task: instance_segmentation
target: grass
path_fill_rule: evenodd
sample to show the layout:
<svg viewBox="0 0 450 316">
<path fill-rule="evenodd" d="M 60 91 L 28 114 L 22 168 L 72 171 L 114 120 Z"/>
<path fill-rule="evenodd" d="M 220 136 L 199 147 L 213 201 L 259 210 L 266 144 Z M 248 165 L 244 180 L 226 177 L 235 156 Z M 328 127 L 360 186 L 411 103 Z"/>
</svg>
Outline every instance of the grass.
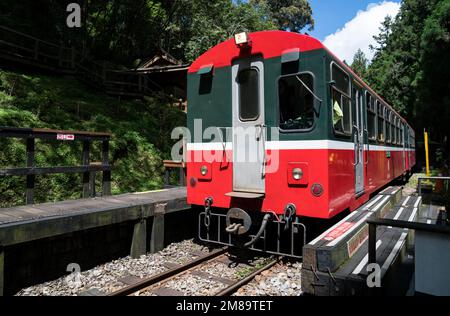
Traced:
<svg viewBox="0 0 450 316">
<path fill-rule="evenodd" d="M 250 275 L 256 271 L 262 268 L 274 259 L 270 257 L 267 258 L 257 258 L 256 263 L 255 261 L 255 266 L 251 267 L 248 267 L 248 266 L 238 270 L 235 274 L 238 279 L 242 279 Z"/>
</svg>

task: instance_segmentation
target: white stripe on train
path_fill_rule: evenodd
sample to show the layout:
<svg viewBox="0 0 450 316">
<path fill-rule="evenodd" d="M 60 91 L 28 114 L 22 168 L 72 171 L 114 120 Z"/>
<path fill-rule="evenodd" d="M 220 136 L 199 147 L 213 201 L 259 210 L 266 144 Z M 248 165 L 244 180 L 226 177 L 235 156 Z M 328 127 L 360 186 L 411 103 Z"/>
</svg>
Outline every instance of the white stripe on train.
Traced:
<svg viewBox="0 0 450 316">
<path fill-rule="evenodd" d="M 355 146 L 354 143 L 337 141 L 323 140 L 317 141 L 270 141 L 266 143 L 266 149 L 269 150 L 330 150 L 354 150 Z M 219 150 L 223 150 L 224 146 L 226 150 L 232 150 L 232 143 L 228 142 L 226 143 L 215 142 L 211 143 L 187 143 L 187 151 L 198 151 Z M 374 151 L 389 151 L 393 152 L 395 151 L 402 152 L 404 149 L 400 147 L 379 146 L 373 145 L 368 146 L 366 143 L 365 150 Z M 407 151 L 415 151 L 411 149 L 405 149 Z"/>
</svg>

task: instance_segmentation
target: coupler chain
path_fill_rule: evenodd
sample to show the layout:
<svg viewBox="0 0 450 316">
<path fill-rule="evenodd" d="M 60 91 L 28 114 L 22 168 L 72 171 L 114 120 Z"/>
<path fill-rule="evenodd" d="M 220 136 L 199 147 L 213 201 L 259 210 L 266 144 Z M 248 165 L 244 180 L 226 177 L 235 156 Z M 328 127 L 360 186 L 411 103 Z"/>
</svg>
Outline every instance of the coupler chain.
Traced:
<svg viewBox="0 0 450 316">
<path fill-rule="evenodd" d="M 285 223 L 284 231 L 288 231 L 292 224 L 296 214 L 296 206 L 293 204 L 288 204 L 285 209 L 284 213 L 284 217 Z"/>
<path fill-rule="evenodd" d="M 209 197 L 205 199 L 205 211 L 204 224 L 208 230 L 211 224 L 211 207 L 213 203 L 213 198 L 211 197 Z"/>
</svg>

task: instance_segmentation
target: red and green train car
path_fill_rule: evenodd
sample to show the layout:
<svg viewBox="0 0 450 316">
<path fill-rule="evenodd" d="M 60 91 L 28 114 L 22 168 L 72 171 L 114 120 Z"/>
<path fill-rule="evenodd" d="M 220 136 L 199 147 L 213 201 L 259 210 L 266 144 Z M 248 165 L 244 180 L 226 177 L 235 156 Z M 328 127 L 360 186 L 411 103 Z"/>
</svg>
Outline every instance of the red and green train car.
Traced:
<svg viewBox="0 0 450 316">
<path fill-rule="evenodd" d="M 346 65 L 337 58 L 319 41 L 307 35 L 280 31 L 267 31 L 248 34 L 243 33 L 210 49 L 193 63 L 188 73 L 188 127 L 193 136 L 187 145 L 187 190 L 188 204 L 205 206 L 205 211 L 199 215 L 199 238 L 212 242 L 230 245 L 240 244 L 251 248 L 284 255 L 299 256 L 293 249 L 297 240 L 304 243 L 303 218 L 329 219 L 345 211 L 352 211 L 368 201 L 371 195 L 394 180 L 409 173 L 415 164 L 415 133 L 409 124 Z M 275 233 L 267 232 L 271 224 Z M 271 238 L 278 241 L 271 245 Z"/>
</svg>

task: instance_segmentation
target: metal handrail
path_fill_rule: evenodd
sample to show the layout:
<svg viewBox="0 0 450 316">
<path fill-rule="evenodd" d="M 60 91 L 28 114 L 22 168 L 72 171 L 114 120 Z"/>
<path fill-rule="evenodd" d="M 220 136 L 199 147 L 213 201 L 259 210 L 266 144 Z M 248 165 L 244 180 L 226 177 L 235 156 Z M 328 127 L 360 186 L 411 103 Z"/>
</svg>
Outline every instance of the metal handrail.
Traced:
<svg viewBox="0 0 450 316">
<path fill-rule="evenodd" d="M 366 220 L 369 227 L 369 239 L 368 244 L 369 258 L 368 262 L 371 264 L 376 263 L 376 245 L 377 239 L 376 234 L 378 226 L 397 227 L 395 228 L 411 229 L 416 231 L 420 231 L 439 234 L 450 235 L 450 227 L 442 225 L 434 225 L 422 223 L 403 221 L 388 219 L 371 219 Z"/>
</svg>

